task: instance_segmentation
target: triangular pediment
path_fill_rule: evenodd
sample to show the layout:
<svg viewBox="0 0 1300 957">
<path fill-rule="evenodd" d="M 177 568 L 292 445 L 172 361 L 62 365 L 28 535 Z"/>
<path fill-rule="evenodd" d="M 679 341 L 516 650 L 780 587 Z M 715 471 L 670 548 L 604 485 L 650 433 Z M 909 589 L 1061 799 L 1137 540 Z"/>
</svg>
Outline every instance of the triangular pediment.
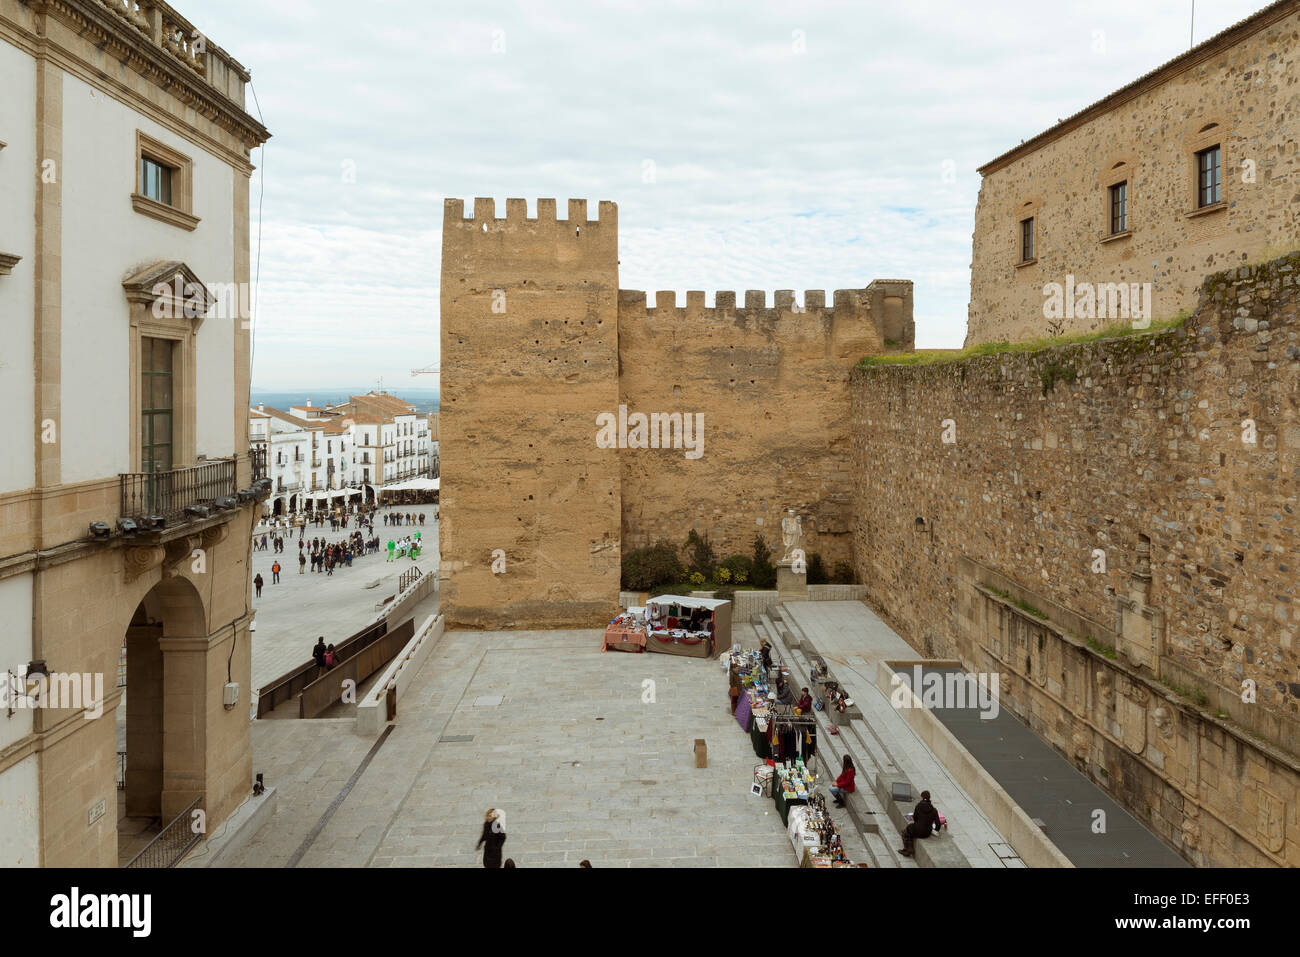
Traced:
<svg viewBox="0 0 1300 957">
<path fill-rule="evenodd" d="M 162 261 L 146 267 L 122 282 L 128 301 L 149 306 L 157 314 L 162 313 L 175 318 L 187 317 L 201 321 L 218 300 L 207 286 L 187 264 L 181 261 Z"/>
</svg>

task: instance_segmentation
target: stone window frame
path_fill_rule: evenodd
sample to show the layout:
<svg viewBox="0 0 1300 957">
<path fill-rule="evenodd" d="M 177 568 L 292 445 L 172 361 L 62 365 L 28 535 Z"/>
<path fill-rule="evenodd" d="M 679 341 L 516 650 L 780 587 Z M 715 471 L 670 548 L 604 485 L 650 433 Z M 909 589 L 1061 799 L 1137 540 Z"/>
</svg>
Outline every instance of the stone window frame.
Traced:
<svg viewBox="0 0 1300 957">
<path fill-rule="evenodd" d="M 1040 196 L 1026 199 L 1014 207 L 1014 219 L 1015 227 L 1014 242 L 1015 268 L 1018 269 L 1035 265 L 1038 261 L 1039 255 L 1042 222 L 1041 217 L 1043 203 Z M 1033 220 L 1033 257 L 1024 259 L 1023 238 L 1023 223 L 1027 220 Z"/>
<path fill-rule="evenodd" d="M 1224 211 L 1229 205 L 1228 187 L 1232 180 L 1223 173 L 1232 167 L 1228 159 L 1228 150 L 1231 128 L 1226 121 L 1212 117 L 1201 117 L 1189 125 L 1195 129 L 1184 136 L 1182 142 L 1186 194 L 1189 201 L 1189 207 L 1184 218 L 1194 218 Z M 1198 157 L 1200 153 L 1217 145 L 1220 150 L 1220 194 L 1217 202 L 1204 206 L 1199 205 L 1200 182 Z"/>
<path fill-rule="evenodd" d="M 197 333 L 206 312 L 214 303 L 205 293 L 203 313 L 190 317 L 184 315 L 185 303 L 177 301 L 173 292 L 173 277 L 180 274 L 185 282 L 199 283 L 188 267 L 179 264 L 166 271 L 147 270 L 136 276 L 150 276 L 142 282 L 124 281 L 129 313 L 130 449 L 130 473 L 140 473 L 143 468 L 142 444 L 143 440 L 142 406 L 143 338 L 170 339 L 173 343 L 172 469 L 191 468 L 197 461 L 196 433 L 197 427 Z M 160 295 L 155 293 L 158 284 L 166 284 L 168 292 Z M 154 305 L 165 299 L 170 308 L 159 310 Z"/>
<path fill-rule="evenodd" d="M 1136 157 L 1132 154 L 1111 156 L 1097 176 L 1097 183 L 1099 190 L 1102 221 L 1102 228 L 1099 240 L 1102 244 L 1124 240 L 1131 237 L 1133 233 L 1133 207 L 1135 195 L 1135 176 L 1138 166 Z M 1126 208 L 1126 230 L 1111 233 L 1111 189 L 1121 183 L 1127 183 Z"/>
<path fill-rule="evenodd" d="M 195 230 L 201 220 L 193 215 L 193 159 L 137 129 L 131 197 L 132 206 L 136 212 L 189 231 Z M 140 191 L 141 165 L 146 158 L 171 169 L 171 203 L 167 204 L 143 195 Z"/>
</svg>

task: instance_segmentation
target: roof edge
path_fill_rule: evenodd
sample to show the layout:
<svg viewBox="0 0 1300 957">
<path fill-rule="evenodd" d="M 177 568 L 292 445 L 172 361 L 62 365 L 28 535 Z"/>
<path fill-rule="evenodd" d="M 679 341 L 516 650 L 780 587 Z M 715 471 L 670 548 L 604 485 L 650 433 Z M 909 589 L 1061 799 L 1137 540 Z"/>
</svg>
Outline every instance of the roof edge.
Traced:
<svg viewBox="0 0 1300 957">
<path fill-rule="evenodd" d="M 998 156 L 976 170 L 983 178 L 1089 122 L 1212 58 L 1224 50 L 1273 25 L 1300 10 L 1300 0 L 1277 0 L 1273 3 L 1090 105 L 1064 120 Z"/>
</svg>

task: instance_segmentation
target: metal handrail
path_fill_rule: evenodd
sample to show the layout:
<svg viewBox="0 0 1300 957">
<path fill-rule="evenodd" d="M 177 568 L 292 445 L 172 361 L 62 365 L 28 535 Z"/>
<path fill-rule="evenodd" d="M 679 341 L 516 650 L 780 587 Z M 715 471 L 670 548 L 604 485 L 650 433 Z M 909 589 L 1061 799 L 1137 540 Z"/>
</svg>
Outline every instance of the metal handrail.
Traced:
<svg viewBox="0 0 1300 957">
<path fill-rule="evenodd" d="M 161 516 L 170 523 L 183 517 L 186 505 L 212 505 L 217 499 L 234 496 L 236 489 L 236 461 L 233 457 L 191 467 L 164 471 L 120 474 L 120 516 L 138 521 L 148 516 Z"/>
<path fill-rule="evenodd" d="M 200 795 L 143 848 L 125 867 L 130 868 L 172 868 L 201 840 L 202 832 L 196 833 L 191 825 L 191 814 L 203 804 L 204 797 Z"/>
</svg>

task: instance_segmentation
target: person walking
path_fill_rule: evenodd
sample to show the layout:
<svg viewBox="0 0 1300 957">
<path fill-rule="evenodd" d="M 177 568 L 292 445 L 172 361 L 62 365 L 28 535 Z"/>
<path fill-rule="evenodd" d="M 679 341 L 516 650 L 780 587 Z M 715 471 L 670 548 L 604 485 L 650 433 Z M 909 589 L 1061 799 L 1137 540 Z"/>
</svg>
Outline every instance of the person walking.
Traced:
<svg viewBox="0 0 1300 957">
<path fill-rule="evenodd" d="M 502 864 L 502 847 L 507 838 L 504 827 L 504 815 L 497 809 L 493 808 L 487 811 L 481 835 L 475 847 L 484 847 L 483 864 L 484 868 L 500 868 Z"/>
<path fill-rule="evenodd" d="M 272 564 L 273 583 L 279 583 L 281 567 L 278 561 L 277 561 Z"/>
<path fill-rule="evenodd" d="M 387 543 L 387 557 L 386 561 L 390 563 L 394 561 L 395 548 L 396 546 L 394 540 L 390 538 Z"/>
<path fill-rule="evenodd" d="M 300 550 L 298 558 L 299 570 L 299 574 L 301 575 L 305 574 L 306 565 L 307 561 L 306 554 Z"/>
<path fill-rule="evenodd" d="M 326 660 L 327 648 L 323 636 L 319 636 L 317 644 L 313 647 L 313 657 L 318 667 L 319 671 L 324 671 L 326 667 Z"/>
<path fill-rule="evenodd" d="M 256 597 L 260 598 L 264 581 L 259 572 L 253 580 L 256 592 Z"/>
</svg>

